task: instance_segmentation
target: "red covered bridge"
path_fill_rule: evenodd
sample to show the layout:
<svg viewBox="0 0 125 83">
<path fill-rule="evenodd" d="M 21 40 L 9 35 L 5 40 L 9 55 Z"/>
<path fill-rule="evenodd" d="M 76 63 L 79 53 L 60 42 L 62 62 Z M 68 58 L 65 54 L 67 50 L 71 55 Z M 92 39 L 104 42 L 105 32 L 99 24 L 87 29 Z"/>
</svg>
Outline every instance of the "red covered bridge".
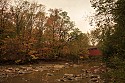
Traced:
<svg viewBox="0 0 125 83">
<path fill-rule="evenodd" d="M 97 47 L 93 47 L 88 49 L 89 55 L 90 56 L 99 56 L 103 54 L 101 52 Z"/>
</svg>

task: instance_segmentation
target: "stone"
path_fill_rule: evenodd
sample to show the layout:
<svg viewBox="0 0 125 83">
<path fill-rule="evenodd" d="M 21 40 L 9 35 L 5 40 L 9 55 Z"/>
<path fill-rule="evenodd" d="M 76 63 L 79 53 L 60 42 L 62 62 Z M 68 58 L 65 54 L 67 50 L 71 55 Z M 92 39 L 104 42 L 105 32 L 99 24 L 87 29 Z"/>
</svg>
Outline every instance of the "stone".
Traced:
<svg viewBox="0 0 125 83">
<path fill-rule="evenodd" d="M 15 71 L 19 71 L 19 68 L 16 68 Z"/>
<path fill-rule="evenodd" d="M 73 80 L 75 78 L 71 77 L 67 77 L 67 80 Z"/>
<path fill-rule="evenodd" d="M 74 76 L 76 77 L 81 77 L 81 75 L 79 74 L 77 75 Z"/>
<path fill-rule="evenodd" d="M 93 78 L 100 78 L 100 76 L 98 75 L 92 75 L 90 76 L 91 80 Z"/>
<path fill-rule="evenodd" d="M 69 77 L 73 77 L 75 75 L 73 74 L 64 74 L 64 76 Z"/>
<path fill-rule="evenodd" d="M 82 77 L 75 77 L 76 82 L 77 81 L 82 79 Z"/>
<path fill-rule="evenodd" d="M 94 78 L 93 79 L 89 79 L 93 82 L 98 83 L 99 82 L 98 79 Z"/>
<path fill-rule="evenodd" d="M 48 76 L 53 76 L 53 74 L 51 73 L 47 73 Z"/>
<path fill-rule="evenodd" d="M 8 70 L 13 70 L 13 68 L 8 68 Z"/>
</svg>

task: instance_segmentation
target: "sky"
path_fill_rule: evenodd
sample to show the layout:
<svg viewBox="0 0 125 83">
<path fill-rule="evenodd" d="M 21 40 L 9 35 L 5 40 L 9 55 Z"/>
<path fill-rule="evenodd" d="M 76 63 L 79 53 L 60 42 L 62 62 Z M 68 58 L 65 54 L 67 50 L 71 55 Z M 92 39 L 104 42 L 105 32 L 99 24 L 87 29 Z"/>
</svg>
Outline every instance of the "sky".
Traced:
<svg viewBox="0 0 125 83">
<path fill-rule="evenodd" d="M 68 16 L 70 16 L 72 22 L 73 21 L 74 21 L 76 26 L 75 27 L 80 29 L 83 33 L 89 32 L 92 28 L 93 27 L 89 25 L 89 21 L 87 20 L 87 16 L 89 16 L 93 14 L 94 13 L 94 9 L 91 7 L 90 0 L 29 0 L 35 2 L 40 3 L 46 6 L 46 10 L 49 10 L 50 8 L 53 9 L 57 8 L 58 9 L 62 9 L 64 11 L 68 12 Z"/>
</svg>

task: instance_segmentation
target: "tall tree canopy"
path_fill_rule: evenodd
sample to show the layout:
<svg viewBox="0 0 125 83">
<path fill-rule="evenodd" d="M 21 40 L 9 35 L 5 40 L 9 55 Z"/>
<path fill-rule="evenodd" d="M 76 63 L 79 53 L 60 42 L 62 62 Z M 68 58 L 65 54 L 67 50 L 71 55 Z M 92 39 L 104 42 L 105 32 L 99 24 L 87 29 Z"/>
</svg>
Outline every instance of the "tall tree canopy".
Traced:
<svg viewBox="0 0 125 83">
<path fill-rule="evenodd" d="M 8 1 L 10 0 L 1 0 L 0 3 L 0 46 L 1 44 L 0 53 L 0 61 L 5 60 L 12 60 L 16 62 L 16 63 L 25 61 L 29 61 L 33 59 L 53 59 L 70 57 L 75 57 L 74 59 L 78 58 L 78 55 L 81 53 L 85 53 L 86 50 L 89 45 L 88 40 L 86 34 L 84 34 L 78 29 L 76 29 L 74 25 L 75 25 L 73 21 L 71 21 L 70 17 L 69 17 L 67 12 L 60 9 L 50 9 L 48 15 L 45 11 L 45 6 L 41 4 L 35 3 L 31 3 L 25 0 L 16 0 L 13 4 L 13 5 Z"/>
<path fill-rule="evenodd" d="M 93 6 L 96 10 L 96 13 L 93 22 L 95 22 L 96 26 L 96 30 L 95 28 L 94 32 L 98 32 L 95 36 L 97 37 L 95 37 L 98 41 L 99 39 L 99 44 L 101 44 L 101 49 L 102 47 L 103 52 L 107 59 L 108 59 L 113 56 L 116 56 L 122 59 L 124 59 L 125 57 L 125 39 L 124 37 L 125 33 L 124 31 L 125 27 L 124 23 L 125 25 L 125 10 L 124 12 L 125 4 L 124 5 L 125 1 L 125 0 L 91 0 L 92 8 Z"/>
<path fill-rule="evenodd" d="M 96 26 L 96 30 L 95 28 L 94 32 L 99 32 L 94 36 L 97 36 L 93 38 L 97 38 L 98 41 L 99 39 L 99 44 L 100 44 L 103 51 L 104 57 L 104 59 L 107 64 L 107 66 L 111 68 L 112 70 L 105 74 L 110 81 L 112 83 L 116 82 L 120 83 L 124 83 L 125 81 L 123 78 L 125 78 L 125 75 L 122 73 L 125 73 L 125 41 L 125 0 L 91 0 L 92 5 L 96 10 L 96 16 L 95 14 L 96 20 L 95 18 Z M 111 80 L 112 78 L 114 80 Z M 110 77 L 111 79 L 109 79 Z"/>
</svg>

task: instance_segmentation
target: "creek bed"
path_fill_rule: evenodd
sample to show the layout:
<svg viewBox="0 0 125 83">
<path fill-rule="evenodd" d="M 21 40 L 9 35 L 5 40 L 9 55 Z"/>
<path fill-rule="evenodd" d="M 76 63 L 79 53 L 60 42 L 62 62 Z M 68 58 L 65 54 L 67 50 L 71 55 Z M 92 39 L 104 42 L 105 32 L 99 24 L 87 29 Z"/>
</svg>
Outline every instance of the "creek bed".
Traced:
<svg viewBox="0 0 125 83">
<path fill-rule="evenodd" d="M 100 73 L 102 73 L 102 69 L 101 70 L 98 68 L 102 68 L 102 63 L 101 64 L 97 62 L 90 62 L 81 64 L 65 63 L 51 63 L 41 64 L 27 65 L 19 66 L 21 65 L 15 66 L 17 65 L 11 66 L 0 66 L 0 73 L 1 71 L 0 79 L 0 83 L 64 83 L 62 82 L 69 83 L 99 83 L 103 83 L 103 81 L 100 76 Z"/>
</svg>

